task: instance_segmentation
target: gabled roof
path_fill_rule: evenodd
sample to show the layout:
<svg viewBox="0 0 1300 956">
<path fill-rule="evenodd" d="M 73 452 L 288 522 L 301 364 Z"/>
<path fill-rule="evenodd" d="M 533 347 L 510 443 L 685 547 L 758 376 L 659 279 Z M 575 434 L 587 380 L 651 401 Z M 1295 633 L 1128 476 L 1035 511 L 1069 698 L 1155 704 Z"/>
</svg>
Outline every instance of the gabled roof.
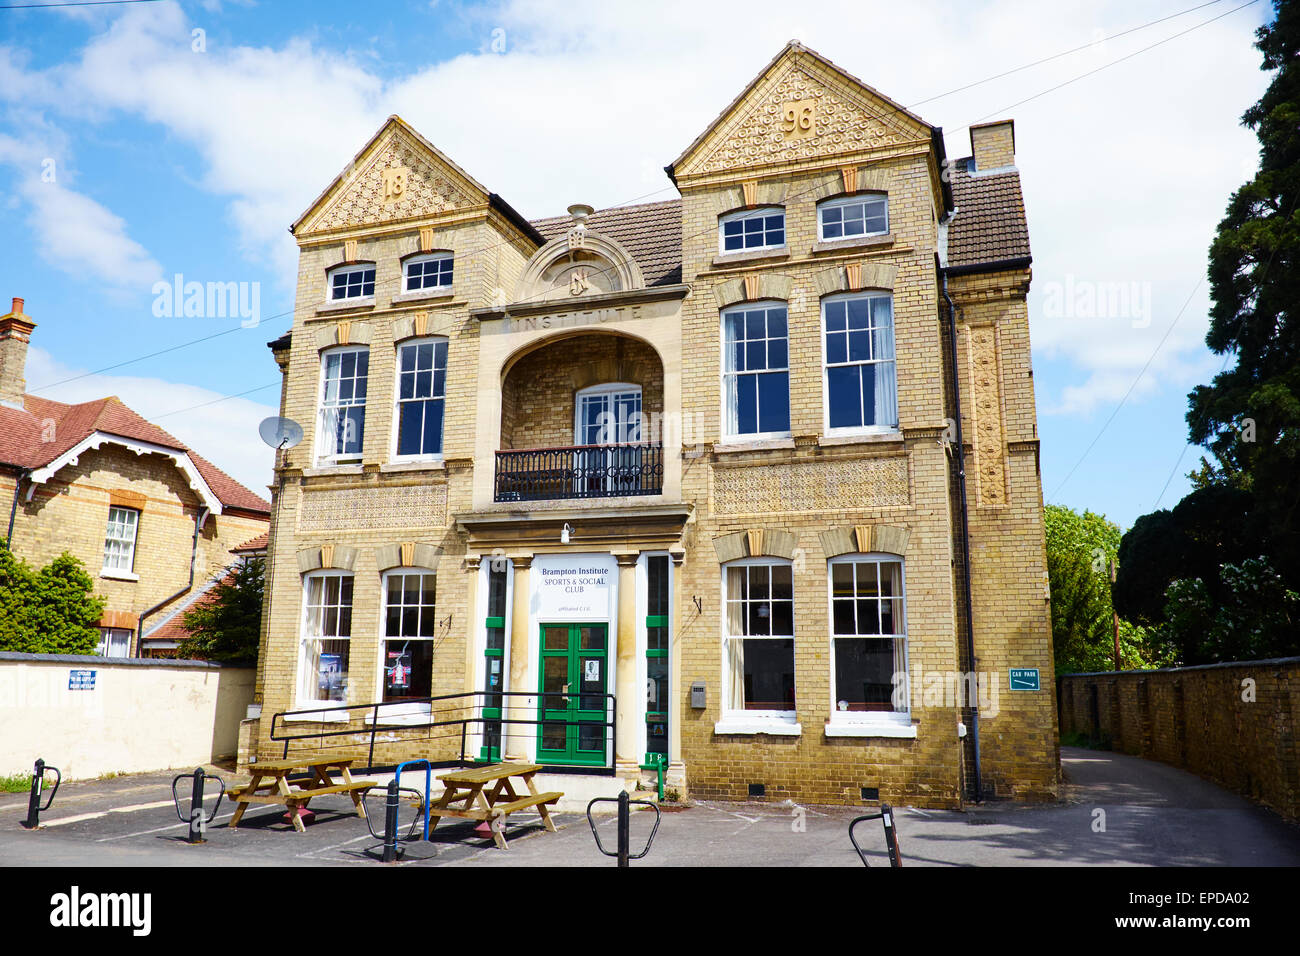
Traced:
<svg viewBox="0 0 1300 956">
<path fill-rule="evenodd" d="M 961 159 L 952 165 L 952 187 L 956 210 L 948 229 L 947 264 L 949 268 L 977 271 L 980 266 L 1029 259 L 1031 255 L 1024 202 L 1018 172 L 1014 170 L 971 174 L 968 170 L 968 159 Z"/>
<path fill-rule="evenodd" d="M 822 55 L 796 40 L 791 40 L 772 59 L 665 170 L 675 183 L 680 169 L 715 133 L 724 128 L 760 85 L 768 81 L 782 61 L 788 61 L 791 65 L 800 60 L 835 77 L 842 83 L 886 107 L 885 113 L 872 113 L 872 118 L 896 125 L 914 127 L 926 138 L 932 137 L 936 128 L 905 108 Z"/>
<path fill-rule="evenodd" d="M 29 394 L 24 397 L 24 409 L 0 406 L 0 464 L 31 470 L 47 468 L 97 434 L 154 447 L 189 462 L 221 506 L 270 515 L 270 504 L 159 427 L 149 422 L 114 396 L 78 404 L 67 404 Z"/>
<path fill-rule="evenodd" d="M 669 200 L 653 203 L 610 208 L 592 213 L 585 221 L 590 232 L 607 236 L 622 245 L 635 260 L 648 287 L 681 283 L 682 238 L 681 200 Z M 548 241 L 563 234 L 572 226 L 573 220 L 568 215 L 534 220 L 532 224 Z"/>
<path fill-rule="evenodd" d="M 497 210 L 535 242 L 539 239 L 526 219 L 496 193 L 492 193 L 395 113 L 388 118 L 345 167 L 318 196 L 290 227 L 290 232 L 296 235 L 309 220 L 319 220 L 327 211 L 333 201 L 342 199 L 349 190 L 364 192 L 364 180 L 374 167 L 378 149 L 384 141 L 403 140 L 415 153 L 424 152 L 426 160 L 449 180 L 444 185 L 461 195 L 469 195 L 475 203 L 483 202 Z M 421 218 L 428 213 L 422 211 L 417 216 L 396 215 L 396 219 Z M 373 200 L 373 195 L 365 193 L 366 201 Z"/>
</svg>

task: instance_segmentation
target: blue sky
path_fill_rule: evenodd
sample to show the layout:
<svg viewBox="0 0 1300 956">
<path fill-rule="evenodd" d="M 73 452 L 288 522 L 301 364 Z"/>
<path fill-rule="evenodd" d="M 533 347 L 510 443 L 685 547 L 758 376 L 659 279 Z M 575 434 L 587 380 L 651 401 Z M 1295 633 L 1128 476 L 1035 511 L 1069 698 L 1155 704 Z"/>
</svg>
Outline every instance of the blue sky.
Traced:
<svg viewBox="0 0 1300 956">
<path fill-rule="evenodd" d="M 22 295 L 38 326 L 28 364 L 29 388 L 65 401 L 117 394 L 260 492 L 269 480 L 270 455 L 257 438 L 256 422 L 278 410 L 278 373 L 264 343 L 289 328 L 296 252 L 286 229 L 391 112 L 400 114 L 477 178 L 531 217 L 558 214 L 575 201 L 600 207 L 676 196 L 662 171 L 790 38 L 797 38 L 945 130 L 949 155 L 968 155 L 970 123 L 1012 115 L 1035 257 L 1030 307 L 1046 500 L 1101 512 L 1125 526 L 1155 505 L 1176 503 L 1201 452 L 1186 449 L 1186 393 L 1223 364 L 1202 345 L 1207 322 L 1206 251 L 1230 193 L 1254 171 L 1258 145 L 1238 119 L 1268 83 L 1251 42 L 1271 7 L 1223 0 L 1183 14 L 1196 0 L 1078 4 L 996 3 L 954 5 L 863 3 L 656 3 L 548 2 L 177 2 L 0 11 L 0 205 L 7 239 L 0 263 L 0 300 Z M 180 273 L 189 281 L 257 284 L 259 327 L 244 329 L 238 319 L 155 316 L 153 283 Z M 950 96 L 932 96 L 1080 45 L 1077 52 Z M 151 352 L 224 331 L 210 341 L 92 375 Z M 1124 36 L 1115 35 L 1164 16 L 1166 21 Z"/>
</svg>

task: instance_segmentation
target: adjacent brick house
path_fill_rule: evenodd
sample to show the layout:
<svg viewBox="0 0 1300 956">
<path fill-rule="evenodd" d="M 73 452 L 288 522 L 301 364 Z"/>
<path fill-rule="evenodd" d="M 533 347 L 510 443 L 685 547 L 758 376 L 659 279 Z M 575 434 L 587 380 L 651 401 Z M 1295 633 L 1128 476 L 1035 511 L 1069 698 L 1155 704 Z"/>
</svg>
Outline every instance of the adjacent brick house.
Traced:
<svg viewBox="0 0 1300 956">
<path fill-rule="evenodd" d="M 161 615 L 203 587 L 212 575 L 230 564 L 232 549 L 265 531 L 269 521 L 269 504 L 163 430 L 151 424 L 114 397 L 72 405 L 25 393 L 24 371 L 27 346 L 36 323 L 23 312 L 24 300 L 15 298 L 10 312 L 0 317 L 0 499 L 6 503 L 4 536 L 15 554 L 35 565 L 43 565 L 66 550 L 82 561 L 107 603 L 101 621 L 101 652 L 113 656 L 169 656 L 175 641 L 155 638 L 150 631 Z"/>
<path fill-rule="evenodd" d="M 532 758 L 555 766 L 604 768 L 626 778 L 663 765 L 671 784 L 698 794 L 851 803 L 874 798 L 946 807 L 978 794 L 1047 799 L 1057 792 L 1057 741 L 1052 683 L 1029 678 L 1052 669 L 1036 427 L 1026 307 L 1030 257 L 1010 120 L 971 129 L 972 158 L 948 162 L 941 132 L 805 47 L 791 42 L 666 170 L 682 198 L 528 222 L 397 117 L 392 117 L 292 228 L 301 250 L 294 329 L 269 345 L 284 375 L 281 412 L 304 426 L 304 442 L 280 453 L 258 692 L 263 708 L 254 750 L 279 754 L 285 734 L 356 731 L 327 745 L 365 744 L 377 720 L 375 760 Z M 979 702 L 958 692 L 975 672 Z"/>
</svg>

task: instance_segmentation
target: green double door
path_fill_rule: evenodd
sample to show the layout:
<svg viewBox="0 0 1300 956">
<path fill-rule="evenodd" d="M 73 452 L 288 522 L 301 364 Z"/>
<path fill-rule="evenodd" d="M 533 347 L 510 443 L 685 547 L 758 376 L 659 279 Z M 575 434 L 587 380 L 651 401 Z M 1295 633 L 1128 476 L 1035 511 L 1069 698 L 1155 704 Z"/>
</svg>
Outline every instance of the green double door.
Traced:
<svg viewBox="0 0 1300 956">
<path fill-rule="evenodd" d="M 541 624 L 540 647 L 540 677 L 538 760 L 542 763 L 604 766 L 607 761 L 608 726 L 610 704 L 606 696 L 609 680 L 608 625 L 603 623 Z"/>
</svg>

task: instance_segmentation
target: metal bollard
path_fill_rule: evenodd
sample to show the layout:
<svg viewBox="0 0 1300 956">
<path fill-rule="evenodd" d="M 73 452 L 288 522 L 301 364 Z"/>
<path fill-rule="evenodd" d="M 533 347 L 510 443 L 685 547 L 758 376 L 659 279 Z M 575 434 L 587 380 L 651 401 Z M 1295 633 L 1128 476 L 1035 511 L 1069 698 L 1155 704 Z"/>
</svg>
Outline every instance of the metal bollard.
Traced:
<svg viewBox="0 0 1300 956">
<path fill-rule="evenodd" d="M 203 815 L 204 771 L 200 768 L 196 768 L 193 774 L 188 840 L 191 845 L 204 842 L 206 826 Z"/>
<path fill-rule="evenodd" d="M 849 827 L 849 837 L 864 866 L 870 867 L 866 854 L 856 840 L 854 829 L 860 823 L 878 819 L 882 820 L 884 831 L 886 847 L 891 868 L 901 868 L 902 863 L 894 821 L 893 808 L 887 803 L 882 803 L 880 812 L 860 816 L 851 821 Z"/>
<path fill-rule="evenodd" d="M 395 862 L 398 857 L 397 836 L 399 801 L 399 781 L 395 778 L 387 787 L 385 810 L 384 846 L 382 860 L 386 863 Z"/>
<path fill-rule="evenodd" d="M 882 815 L 889 861 L 892 869 L 902 867 L 901 856 L 898 845 L 893 813 L 891 806 L 887 803 L 882 803 Z"/>
<path fill-rule="evenodd" d="M 631 800 L 626 791 L 620 791 L 618 798 L 594 798 L 587 805 L 587 818 L 599 852 L 603 855 L 617 857 L 617 867 L 624 868 L 629 866 L 629 861 L 643 858 L 648 852 L 658 829 L 661 817 L 658 807 L 653 802 L 642 800 Z M 633 803 L 649 806 L 655 811 L 656 818 L 644 848 L 637 854 L 630 854 L 630 805 Z M 596 803 L 617 802 L 617 847 L 615 852 L 607 851 L 601 842 L 592 813 L 592 808 Z"/>
<path fill-rule="evenodd" d="M 225 792 L 224 782 L 220 777 L 210 776 L 201 768 L 197 768 L 190 774 L 179 774 L 172 780 L 172 794 L 178 818 L 188 825 L 187 842 L 191 845 L 206 843 L 206 828 L 216 817 Z M 192 779 L 190 809 L 188 818 L 181 810 L 180 798 L 176 788 L 188 777 Z M 204 794 L 205 782 L 210 779 L 216 781 L 219 789 L 212 812 L 208 815 L 204 811 Z"/>
<path fill-rule="evenodd" d="M 61 774 L 57 767 L 47 767 L 43 758 L 38 758 L 35 762 L 32 782 L 29 797 L 28 815 L 22 826 L 27 829 L 39 829 L 39 814 L 50 807 L 61 781 Z M 41 800 L 44 784 L 44 775 L 47 770 L 52 770 L 56 775 L 55 784 L 43 806 Z"/>
</svg>

